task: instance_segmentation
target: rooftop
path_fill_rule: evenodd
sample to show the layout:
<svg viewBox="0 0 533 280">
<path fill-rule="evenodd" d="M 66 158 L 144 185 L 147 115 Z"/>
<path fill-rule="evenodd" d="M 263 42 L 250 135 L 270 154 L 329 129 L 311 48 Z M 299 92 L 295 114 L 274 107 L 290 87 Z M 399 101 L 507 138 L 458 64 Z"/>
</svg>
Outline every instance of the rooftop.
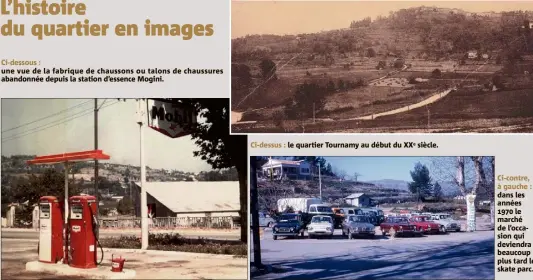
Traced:
<svg viewBox="0 0 533 280">
<path fill-rule="evenodd" d="M 172 211 L 176 213 L 197 212 L 237 211 L 240 211 L 239 190 L 239 181 L 203 181 L 199 182 L 183 181 L 178 182 L 146 182 L 144 185 L 148 194 L 149 194 Z M 136 182 L 136 186 L 140 186 L 140 182 Z"/>
</svg>

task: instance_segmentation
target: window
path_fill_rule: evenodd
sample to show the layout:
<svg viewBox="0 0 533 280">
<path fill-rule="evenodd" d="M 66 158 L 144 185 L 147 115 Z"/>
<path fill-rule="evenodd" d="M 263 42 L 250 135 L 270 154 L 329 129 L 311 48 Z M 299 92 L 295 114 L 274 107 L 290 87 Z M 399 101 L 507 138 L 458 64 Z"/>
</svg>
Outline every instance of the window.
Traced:
<svg viewBox="0 0 533 280">
<path fill-rule="evenodd" d="M 312 212 L 317 212 L 316 207 L 315 206 L 311 206 L 309 211 Z"/>
<path fill-rule="evenodd" d="M 317 208 L 318 212 L 320 212 L 333 213 L 331 208 L 330 207 L 322 206 L 318 206 Z"/>
<path fill-rule="evenodd" d="M 44 219 L 48 219 L 50 216 L 50 204 L 46 203 L 47 204 L 40 204 L 40 218 Z"/>
</svg>

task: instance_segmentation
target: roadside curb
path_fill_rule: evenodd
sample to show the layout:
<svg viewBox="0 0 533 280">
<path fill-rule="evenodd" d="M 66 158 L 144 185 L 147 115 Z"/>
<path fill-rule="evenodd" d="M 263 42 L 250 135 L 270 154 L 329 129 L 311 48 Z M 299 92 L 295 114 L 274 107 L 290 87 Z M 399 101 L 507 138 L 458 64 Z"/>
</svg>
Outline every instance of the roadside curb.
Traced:
<svg viewBox="0 0 533 280">
<path fill-rule="evenodd" d="M 238 259 L 240 256 L 232 255 L 213 254 L 203 253 L 197 253 L 174 251 L 148 250 L 136 249 L 107 248 L 103 248 L 104 252 L 114 252 L 126 254 L 142 254 L 152 256 L 180 256 L 186 258 L 207 258 L 214 259 L 212 258 L 219 259 Z"/>
</svg>

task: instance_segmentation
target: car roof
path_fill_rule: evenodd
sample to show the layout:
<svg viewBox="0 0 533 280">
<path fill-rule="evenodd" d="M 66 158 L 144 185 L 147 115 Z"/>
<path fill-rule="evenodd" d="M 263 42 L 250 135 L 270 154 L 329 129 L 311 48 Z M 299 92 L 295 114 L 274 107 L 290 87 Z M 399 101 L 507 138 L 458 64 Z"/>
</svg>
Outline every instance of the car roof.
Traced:
<svg viewBox="0 0 533 280">
<path fill-rule="evenodd" d="M 332 218 L 330 216 L 324 215 L 317 215 L 313 216 L 313 218 L 317 217 L 321 217 Z"/>
</svg>

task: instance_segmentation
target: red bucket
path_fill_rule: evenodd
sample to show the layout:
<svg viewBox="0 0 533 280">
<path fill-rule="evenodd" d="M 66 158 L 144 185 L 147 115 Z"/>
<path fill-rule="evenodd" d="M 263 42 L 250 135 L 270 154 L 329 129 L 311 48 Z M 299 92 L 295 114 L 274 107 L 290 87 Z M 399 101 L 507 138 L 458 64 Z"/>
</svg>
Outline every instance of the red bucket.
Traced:
<svg viewBox="0 0 533 280">
<path fill-rule="evenodd" d="M 114 258 L 112 254 L 112 267 L 111 271 L 114 272 L 121 272 L 123 271 L 124 263 L 126 260 L 121 257 L 119 258 Z"/>
</svg>

